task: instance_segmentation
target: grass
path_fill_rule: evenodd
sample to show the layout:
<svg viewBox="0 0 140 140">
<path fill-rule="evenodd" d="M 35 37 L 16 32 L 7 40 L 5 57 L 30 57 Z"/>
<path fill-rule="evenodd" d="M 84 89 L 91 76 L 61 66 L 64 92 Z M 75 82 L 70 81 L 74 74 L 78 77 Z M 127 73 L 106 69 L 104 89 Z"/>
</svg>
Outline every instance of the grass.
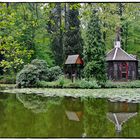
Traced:
<svg viewBox="0 0 140 140">
<path fill-rule="evenodd" d="M 81 80 L 77 80 L 73 83 L 72 84 L 71 80 L 67 79 L 63 79 L 63 81 L 59 79 L 59 80 L 51 82 L 41 81 L 38 83 L 38 87 L 47 88 L 73 88 L 88 89 L 97 89 L 102 87 L 100 86 L 99 86 L 95 80 L 87 81 L 83 79 Z M 110 81 L 108 80 L 105 85 L 105 88 L 140 88 L 140 80 L 131 81 L 125 82 L 116 82 Z"/>
<path fill-rule="evenodd" d="M 109 79 L 106 83 L 105 87 L 108 88 L 140 88 L 140 80 L 131 81 L 125 82 L 117 82 L 109 81 Z"/>
<path fill-rule="evenodd" d="M 0 90 L 8 89 L 12 89 L 15 88 L 15 84 L 0 84 Z"/>
<path fill-rule="evenodd" d="M 37 87 L 48 88 L 77 88 L 86 89 L 84 88 L 89 89 L 91 89 L 100 88 L 100 87 L 94 79 L 93 79 L 89 81 L 84 80 L 86 79 L 76 80 L 73 82 L 69 79 L 63 78 L 65 77 L 60 77 L 58 80 L 51 82 L 42 81 L 38 82 Z"/>
<path fill-rule="evenodd" d="M 78 89 L 76 88 L 81 89 L 98 89 L 102 87 L 100 86 L 99 86 L 95 80 L 86 81 L 85 79 L 80 80 L 76 80 L 73 84 L 70 79 L 62 78 L 61 78 L 56 81 L 50 82 L 42 81 L 38 82 L 37 87 L 40 88 L 73 88 Z M 109 79 L 106 83 L 104 88 L 140 88 L 140 80 L 131 81 L 125 82 L 117 82 L 109 81 Z M 0 89 L 7 88 L 15 87 L 14 86 L 14 84 L 0 84 Z"/>
</svg>

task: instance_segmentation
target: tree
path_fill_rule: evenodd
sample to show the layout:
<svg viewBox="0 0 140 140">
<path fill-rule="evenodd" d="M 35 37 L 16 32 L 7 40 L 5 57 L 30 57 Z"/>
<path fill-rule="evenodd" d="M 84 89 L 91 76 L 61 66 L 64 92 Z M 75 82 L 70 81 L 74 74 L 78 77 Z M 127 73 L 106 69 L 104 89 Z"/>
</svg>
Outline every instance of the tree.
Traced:
<svg viewBox="0 0 140 140">
<path fill-rule="evenodd" d="M 4 71 L 9 72 L 9 74 L 13 73 L 13 71 L 16 75 L 16 72 L 22 68 L 23 64 L 27 64 L 28 63 L 34 58 L 38 58 L 42 59 L 42 58 L 47 61 L 49 65 L 52 65 L 53 59 L 52 57 L 51 59 L 52 53 L 49 48 L 49 44 L 50 38 L 45 29 L 45 24 L 44 24 L 46 19 L 44 17 L 43 8 L 42 10 L 43 4 L 35 3 L 11 3 L 7 6 L 6 2 L 1 4 L 0 5 L 1 9 L 0 10 L 1 13 L 0 18 L 1 22 L 0 23 L 0 48 L 1 52 L 0 54 L 3 58 L 0 61 L 0 67 L 3 67 Z"/>
<path fill-rule="evenodd" d="M 85 75 L 88 79 L 93 77 L 101 84 L 102 84 L 106 81 L 106 77 L 105 60 L 105 45 L 103 41 L 103 36 L 101 32 L 101 21 L 99 20 L 98 13 L 98 9 L 93 9 L 92 12 L 88 26 L 86 34 L 86 40 L 85 45 L 86 45 L 84 50 L 85 58 L 85 62 L 86 62 L 84 70 L 85 74 Z"/>
<path fill-rule="evenodd" d="M 121 47 L 125 50 L 127 50 L 128 42 L 128 23 L 125 21 L 127 21 L 124 16 L 125 8 L 125 4 L 123 3 L 118 3 L 118 14 L 120 18 L 120 23 L 121 23 L 120 27 L 121 37 Z"/>
<path fill-rule="evenodd" d="M 51 37 L 51 50 L 52 50 L 55 61 L 55 64 L 61 66 L 63 62 L 63 37 L 62 22 L 62 4 L 60 3 L 50 3 L 49 5 L 50 9 L 49 16 L 48 26 L 47 29 Z"/>
<path fill-rule="evenodd" d="M 108 107 L 107 104 L 106 100 L 104 99 L 86 98 L 88 99 L 84 100 L 84 120 L 83 118 L 84 130 L 87 138 L 88 137 L 106 137 L 112 135 L 112 131 L 107 132 L 109 131 L 108 130 L 110 126 L 107 119 L 106 115 Z M 99 106 L 101 107 L 98 107 Z M 93 110 L 95 111 L 92 111 Z"/>
<path fill-rule="evenodd" d="M 83 41 L 81 35 L 80 28 L 79 11 L 80 4 L 77 4 L 71 3 L 69 4 L 68 4 L 66 12 L 67 12 L 66 16 L 65 19 L 66 17 L 66 22 L 64 22 L 68 25 L 65 25 L 66 29 L 64 43 L 64 56 L 66 57 L 67 55 L 78 54 L 82 55 L 83 49 Z"/>
<path fill-rule="evenodd" d="M 2 46 L 0 46 L 1 54 L 5 55 L 4 56 L 4 59 L 0 62 L 0 66 L 2 66 L 4 71 L 9 73 L 10 74 L 15 74 L 22 68 L 24 64 L 24 60 L 26 59 L 27 60 L 25 61 L 30 60 L 32 52 L 30 49 L 28 52 L 28 50 L 15 41 L 14 40 L 12 36 L 10 36 L 6 38 L 3 38 L 3 42 L 6 42 L 0 45 Z"/>
<path fill-rule="evenodd" d="M 1 29 L 0 34 L 0 46 L 1 54 L 3 57 L 3 58 L 0 62 L 0 68 L 1 66 L 4 70 L 4 71 L 9 73 L 10 74 L 14 73 L 15 74 L 23 65 L 25 61 L 25 59 L 27 63 L 30 59 L 33 52 L 25 47 L 23 47 L 23 44 L 17 40 L 16 39 L 17 34 L 19 33 L 17 29 L 16 24 L 17 21 L 20 22 L 20 19 L 16 16 L 16 12 L 15 9 L 11 9 L 13 8 L 11 7 L 15 5 L 9 4 L 11 5 L 7 7 L 7 5 L 5 4 L 1 4 L 1 8 L 0 10 L 2 14 L 0 16 L 0 21 L 1 19 L 0 26 Z"/>
</svg>

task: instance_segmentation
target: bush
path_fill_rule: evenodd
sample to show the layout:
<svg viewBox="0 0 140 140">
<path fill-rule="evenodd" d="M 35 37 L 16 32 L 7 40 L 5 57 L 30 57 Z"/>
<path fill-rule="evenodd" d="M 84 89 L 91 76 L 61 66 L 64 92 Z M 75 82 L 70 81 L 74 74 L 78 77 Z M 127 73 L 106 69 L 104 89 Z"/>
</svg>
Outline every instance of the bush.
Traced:
<svg viewBox="0 0 140 140">
<path fill-rule="evenodd" d="M 40 74 L 40 69 L 39 69 L 35 66 L 31 64 L 27 64 L 29 65 L 25 65 L 23 69 L 18 73 L 16 79 L 16 83 L 17 87 L 32 87 L 36 86 L 36 85 L 39 80 Z"/>
<path fill-rule="evenodd" d="M 58 80 L 59 76 L 62 75 L 62 71 L 60 67 L 58 66 L 54 66 L 56 67 L 52 67 L 50 68 L 48 73 L 47 76 L 48 79 L 47 80 L 51 82 L 52 81 Z"/>
<path fill-rule="evenodd" d="M 78 81 L 80 89 L 81 88 L 88 88 L 89 89 L 94 88 L 98 88 L 101 87 L 97 84 L 96 80 L 86 81 L 85 79 L 81 79 L 83 80 Z"/>
<path fill-rule="evenodd" d="M 35 60 L 32 60 L 31 64 L 37 67 L 37 69 L 41 70 L 39 72 L 39 79 L 42 80 L 47 80 L 48 78 L 49 69 L 46 61 L 37 59 L 33 59 Z"/>
<path fill-rule="evenodd" d="M 65 78 L 65 76 L 63 75 L 61 75 L 58 80 L 57 80 L 59 85 L 63 87 L 68 85 L 72 83 L 70 79 Z"/>
<path fill-rule="evenodd" d="M 96 80 L 87 81 L 84 79 L 80 80 L 76 80 L 76 81 L 72 83 L 70 79 L 68 79 L 63 76 L 60 76 L 62 77 L 58 77 L 60 78 L 56 81 L 51 82 L 41 81 L 38 82 L 38 87 L 49 87 L 53 88 L 55 87 L 60 88 L 64 87 L 62 88 L 80 88 L 85 89 L 83 88 L 87 89 L 90 89 L 99 88 L 101 87 L 97 84 Z"/>
<path fill-rule="evenodd" d="M 52 82 L 47 82 L 47 81 L 40 81 L 38 82 L 38 85 L 37 85 L 38 87 L 58 87 L 59 88 L 59 87 L 62 88 L 62 87 L 67 87 L 67 85 L 69 85 L 71 83 L 71 80 L 65 78 L 63 75 L 59 77 L 59 79 L 55 81 L 52 81 Z M 65 86 L 66 85 L 66 86 Z"/>
<path fill-rule="evenodd" d="M 64 86 L 65 82 L 65 78 L 66 77 L 62 76 L 60 78 L 59 76 L 58 83 L 62 88 Z"/>
<path fill-rule="evenodd" d="M 0 76 L 0 84 L 15 84 L 16 82 L 16 76 L 14 75 L 2 75 L 4 76 Z"/>
<path fill-rule="evenodd" d="M 39 81 L 52 81 L 57 80 L 62 73 L 61 68 L 58 66 L 53 67 L 49 69 L 47 63 L 43 60 L 34 59 L 31 63 L 32 64 L 25 65 L 24 67 L 17 75 L 16 81 L 17 87 L 31 87 L 40 86 L 38 85 Z"/>
<path fill-rule="evenodd" d="M 49 82 L 44 81 L 40 81 L 37 83 L 37 87 L 45 88 L 49 87 L 53 88 L 51 87 L 55 88 L 53 87 L 59 87 L 59 86 L 57 81 Z"/>
</svg>

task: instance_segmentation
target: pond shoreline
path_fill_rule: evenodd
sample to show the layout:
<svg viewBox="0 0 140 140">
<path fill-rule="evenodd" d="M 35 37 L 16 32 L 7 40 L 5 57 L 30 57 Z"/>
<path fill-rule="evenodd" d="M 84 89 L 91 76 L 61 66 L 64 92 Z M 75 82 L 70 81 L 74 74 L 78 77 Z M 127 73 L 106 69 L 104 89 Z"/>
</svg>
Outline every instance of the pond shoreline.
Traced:
<svg viewBox="0 0 140 140">
<path fill-rule="evenodd" d="M 134 87 L 136 86 L 129 86 L 131 87 L 127 86 L 121 86 L 115 87 L 117 86 L 105 87 L 101 87 L 87 88 L 78 87 L 72 86 L 67 86 L 69 87 L 65 86 L 43 86 L 37 87 L 39 86 L 35 87 L 25 87 L 25 89 L 28 88 L 37 88 L 35 89 L 42 88 L 57 89 L 125 89 L 126 88 L 131 89 L 138 88 L 136 89 L 140 88 L 140 86 L 138 87 L 139 86 Z M 22 88 L 17 88 L 16 85 L 17 84 L 0 84 L 0 90 L 4 89 L 24 89 Z"/>
<path fill-rule="evenodd" d="M 51 97 L 63 97 L 84 98 L 105 98 L 110 99 L 110 100 L 115 102 L 116 101 L 127 102 L 140 103 L 140 92 L 139 88 L 114 88 L 102 89 L 104 88 L 96 89 L 76 89 L 68 88 L 70 89 L 62 88 L 24 88 L 20 89 L 16 88 L 10 88 L 8 89 L 4 89 L 0 91 L 0 93 L 15 94 L 21 93 L 30 94 L 35 94 L 40 95 L 46 97 L 50 96 Z"/>
</svg>

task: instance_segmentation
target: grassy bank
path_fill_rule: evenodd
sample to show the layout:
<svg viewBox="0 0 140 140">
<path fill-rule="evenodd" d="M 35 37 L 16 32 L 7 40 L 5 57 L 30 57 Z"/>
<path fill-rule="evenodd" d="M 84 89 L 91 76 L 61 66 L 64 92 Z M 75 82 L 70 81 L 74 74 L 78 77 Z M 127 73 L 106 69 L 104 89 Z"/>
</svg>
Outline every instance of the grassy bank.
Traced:
<svg viewBox="0 0 140 140">
<path fill-rule="evenodd" d="M 77 80 L 73 83 L 69 80 L 65 80 L 61 81 L 59 80 L 57 81 L 50 82 L 40 81 L 37 86 L 37 87 L 44 88 L 73 88 L 88 89 L 98 89 L 102 87 L 96 83 L 98 82 L 94 81 L 96 80 L 91 81 L 81 80 Z M 109 81 L 109 80 L 105 83 L 104 88 L 140 88 L 140 80 L 130 81 L 125 82 L 121 82 Z"/>
<path fill-rule="evenodd" d="M 15 84 L 0 84 L 0 90 L 9 89 L 14 89 L 15 88 Z"/>
<path fill-rule="evenodd" d="M 91 81 L 87 81 L 83 79 L 81 80 L 76 80 L 76 81 L 72 83 L 71 80 L 68 79 L 62 80 L 59 79 L 59 80 L 51 82 L 42 81 L 38 82 L 38 83 L 35 88 L 64 88 L 81 89 L 99 89 L 103 88 L 99 85 L 97 83 L 95 80 Z M 107 81 L 104 87 L 105 88 L 140 88 L 140 80 L 134 80 L 136 81 L 120 82 Z M 0 84 L 0 89 L 11 88 L 17 87 L 16 86 L 16 84 Z"/>
</svg>

